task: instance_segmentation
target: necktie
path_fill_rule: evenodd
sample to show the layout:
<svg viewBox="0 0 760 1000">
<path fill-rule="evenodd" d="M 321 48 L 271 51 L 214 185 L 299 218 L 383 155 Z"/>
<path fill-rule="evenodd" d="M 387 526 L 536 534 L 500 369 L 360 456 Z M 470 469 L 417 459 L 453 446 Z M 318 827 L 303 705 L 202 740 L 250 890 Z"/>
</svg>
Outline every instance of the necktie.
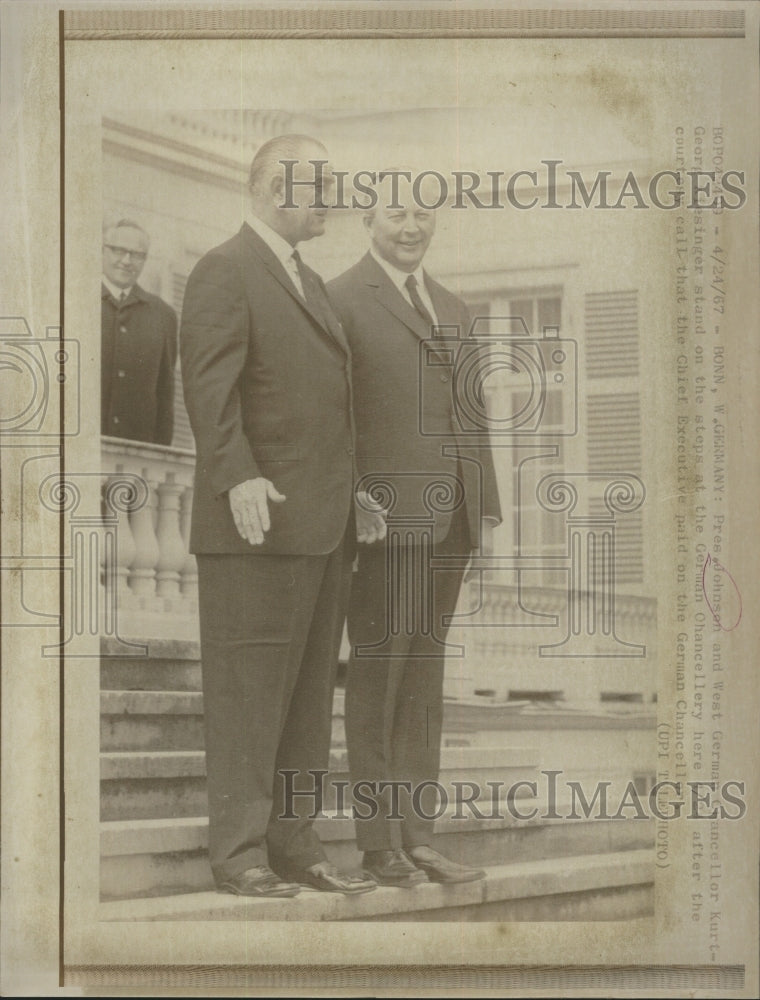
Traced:
<svg viewBox="0 0 760 1000">
<path fill-rule="evenodd" d="M 301 260 L 298 251 L 294 249 L 289 259 L 289 266 L 288 270 L 295 286 L 301 295 L 305 298 L 305 291 L 301 266 Z"/>
<path fill-rule="evenodd" d="M 303 296 L 313 314 L 321 321 L 323 325 L 329 328 L 328 317 L 332 314 L 331 309 L 318 282 L 313 282 L 304 267 L 298 251 L 294 250 L 292 256 L 296 266 Z"/>
<path fill-rule="evenodd" d="M 412 303 L 415 309 L 419 314 L 431 328 L 436 325 L 433 318 L 423 302 L 418 290 L 418 284 L 414 275 L 410 273 L 405 282 L 405 286 L 409 294 Z"/>
<path fill-rule="evenodd" d="M 119 297 L 118 302 L 119 307 L 121 307 L 125 301 L 127 296 L 127 295 L 126 291 L 122 290 L 120 293 Z"/>
</svg>

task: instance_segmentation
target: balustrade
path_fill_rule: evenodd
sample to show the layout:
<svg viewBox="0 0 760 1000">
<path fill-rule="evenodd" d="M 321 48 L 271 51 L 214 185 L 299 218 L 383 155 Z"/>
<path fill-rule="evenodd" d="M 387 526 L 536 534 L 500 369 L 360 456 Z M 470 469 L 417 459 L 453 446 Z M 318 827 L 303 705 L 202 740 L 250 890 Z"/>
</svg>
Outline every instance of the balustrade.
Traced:
<svg viewBox="0 0 760 1000">
<path fill-rule="evenodd" d="M 141 640 L 156 638 L 198 639 L 197 564 L 188 547 L 193 492 L 194 454 L 187 450 L 102 438 L 101 490 L 96 476 L 48 477 L 40 500 L 51 509 L 67 511 L 70 524 L 69 617 L 67 651 L 75 656 L 79 638 L 97 634 Z M 536 559 L 496 556 L 479 562 L 491 564 L 492 573 L 479 572 L 464 589 L 448 643 L 438 641 L 430 614 L 429 589 L 416 585 L 448 561 L 431 556 L 432 544 L 421 547 L 419 555 L 425 566 L 410 565 L 402 575 L 412 588 L 400 595 L 385 643 L 420 620 L 434 643 L 467 660 L 467 673 L 487 674 L 493 664 L 532 658 L 517 654 L 521 641 L 534 649 L 533 656 L 629 656 L 643 653 L 644 645 L 631 645 L 616 638 L 615 620 L 627 636 L 653 638 L 655 601 L 614 592 L 614 569 L 605 560 L 604 538 L 614 544 L 614 519 L 640 502 L 634 482 L 620 482 L 619 477 L 602 486 L 607 510 L 596 519 L 574 516 L 575 481 L 568 496 L 565 481 L 552 476 L 541 482 L 539 501 L 566 511 L 569 549 L 564 559 L 553 557 L 551 562 L 565 565 L 569 581 L 567 590 L 525 586 L 525 575 Z M 390 555 L 404 559 L 408 546 L 403 545 L 404 533 L 412 528 L 432 542 L 432 515 L 426 519 L 414 511 L 413 523 L 392 513 L 389 519 Z M 424 494 L 425 503 L 456 505 L 455 489 L 443 496 Z M 569 477 L 591 488 L 593 477 Z M 511 570 L 511 581 L 502 578 L 499 569 Z M 361 655 L 376 654 L 378 649 L 363 649 Z M 517 568 L 523 578 L 518 582 L 513 575 Z"/>
<path fill-rule="evenodd" d="M 104 521 L 118 513 L 115 537 L 110 556 L 104 551 L 102 561 L 106 605 L 110 600 L 109 587 L 114 589 L 113 602 L 121 634 L 168 637 L 180 636 L 194 639 L 197 635 L 197 564 L 188 547 L 193 488 L 194 456 L 190 451 L 108 438 L 102 438 L 102 470 L 104 479 L 103 506 Z M 145 485 L 140 497 L 116 510 L 111 500 L 113 489 L 125 475 Z"/>
</svg>

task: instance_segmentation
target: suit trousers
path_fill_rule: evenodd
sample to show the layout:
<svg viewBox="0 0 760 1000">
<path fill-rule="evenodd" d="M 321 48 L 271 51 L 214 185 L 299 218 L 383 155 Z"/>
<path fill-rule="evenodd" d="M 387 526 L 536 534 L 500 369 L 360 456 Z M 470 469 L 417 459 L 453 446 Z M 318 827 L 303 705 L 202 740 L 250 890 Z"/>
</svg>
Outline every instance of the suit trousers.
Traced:
<svg viewBox="0 0 760 1000">
<path fill-rule="evenodd" d="M 290 788 L 305 790 L 315 787 L 308 770 L 327 770 L 329 757 L 334 686 L 351 570 L 350 552 L 344 541 L 328 555 L 198 555 L 200 622 L 209 807 L 209 859 L 218 883 L 256 865 L 285 863 L 305 868 L 326 858 L 309 816 L 316 811 L 314 796 L 286 796 L 285 771 L 296 771 Z"/>
<path fill-rule="evenodd" d="M 438 781 L 443 713 L 444 650 L 441 646 L 447 631 L 441 618 L 454 612 L 465 568 L 439 569 L 432 572 L 432 631 L 437 643 L 421 628 L 410 634 L 394 634 L 390 643 L 386 639 L 391 612 L 388 595 L 398 590 L 386 543 L 361 547 L 349 602 L 348 629 L 351 648 L 346 685 L 345 720 L 350 776 L 354 788 L 357 842 L 361 851 L 385 850 L 429 844 L 433 833 L 436 793 L 430 784 L 420 791 L 422 783 Z M 470 554 L 470 536 L 465 512 L 461 508 L 452 519 L 448 535 L 434 546 L 434 556 Z M 399 785 L 395 803 L 390 788 L 377 796 L 369 785 L 383 781 L 411 783 L 411 794 Z M 362 655 L 361 647 L 381 643 L 382 654 Z"/>
</svg>

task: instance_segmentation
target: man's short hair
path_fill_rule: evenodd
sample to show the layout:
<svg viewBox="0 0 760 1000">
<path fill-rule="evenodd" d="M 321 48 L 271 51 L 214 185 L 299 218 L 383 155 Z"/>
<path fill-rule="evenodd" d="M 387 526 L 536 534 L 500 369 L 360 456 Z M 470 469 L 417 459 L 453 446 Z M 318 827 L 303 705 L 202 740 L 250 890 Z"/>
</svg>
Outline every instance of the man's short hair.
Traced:
<svg viewBox="0 0 760 1000">
<path fill-rule="evenodd" d="M 140 232 L 145 238 L 147 244 L 150 245 L 150 237 L 147 231 L 142 226 L 132 219 L 126 218 L 122 218 L 117 221 L 104 223 L 103 230 L 104 237 L 107 232 L 113 229 L 122 228 L 131 228 Z"/>
<path fill-rule="evenodd" d="M 280 160 L 298 160 L 305 144 L 315 146 L 325 149 L 322 143 L 308 135 L 292 133 L 274 137 L 263 144 L 258 150 L 253 158 L 250 168 L 248 185 L 250 190 L 276 173 L 280 167 Z"/>
</svg>

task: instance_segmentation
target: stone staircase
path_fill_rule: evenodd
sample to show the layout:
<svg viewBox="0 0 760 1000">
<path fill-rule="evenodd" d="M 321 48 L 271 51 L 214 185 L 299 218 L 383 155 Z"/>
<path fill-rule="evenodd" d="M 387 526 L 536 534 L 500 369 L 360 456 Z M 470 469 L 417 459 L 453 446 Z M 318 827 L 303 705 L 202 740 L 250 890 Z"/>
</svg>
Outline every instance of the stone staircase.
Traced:
<svg viewBox="0 0 760 1000">
<path fill-rule="evenodd" d="M 546 818 L 539 799 L 514 804 L 524 813 L 537 806 L 537 816 L 529 821 L 512 816 L 503 798 L 484 797 L 477 801 L 483 819 L 464 805 L 457 807 L 456 781 L 501 782 L 505 788 L 517 781 L 536 779 L 541 765 L 538 741 L 524 732 L 515 732 L 499 746 L 472 746 L 471 730 L 451 737 L 443 749 L 441 783 L 449 793 L 449 805 L 436 827 L 438 847 L 453 859 L 487 868 L 485 881 L 455 886 L 423 885 L 412 891 L 382 888 L 354 900 L 308 890 L 289 900 L 247 900 L 214 891 L 206 854 L 207 808 L 198 645 L 194 641 L 152 640 L 147 658 L 113 658 L 105 641 L 101 669 L 101 912 L 102 919 L 475 920 L 622 919 L 652 912 L 653 828 L 649 822 Z M 360 864 L 349 814 L 337 812 L 329 779 L 348 780 L 343 730 L 343 695 L 339 689 L 335 695 L 334 736 L 323 814 L 315 823 L 331 859 L 350 870 Z"/>
</svg>

